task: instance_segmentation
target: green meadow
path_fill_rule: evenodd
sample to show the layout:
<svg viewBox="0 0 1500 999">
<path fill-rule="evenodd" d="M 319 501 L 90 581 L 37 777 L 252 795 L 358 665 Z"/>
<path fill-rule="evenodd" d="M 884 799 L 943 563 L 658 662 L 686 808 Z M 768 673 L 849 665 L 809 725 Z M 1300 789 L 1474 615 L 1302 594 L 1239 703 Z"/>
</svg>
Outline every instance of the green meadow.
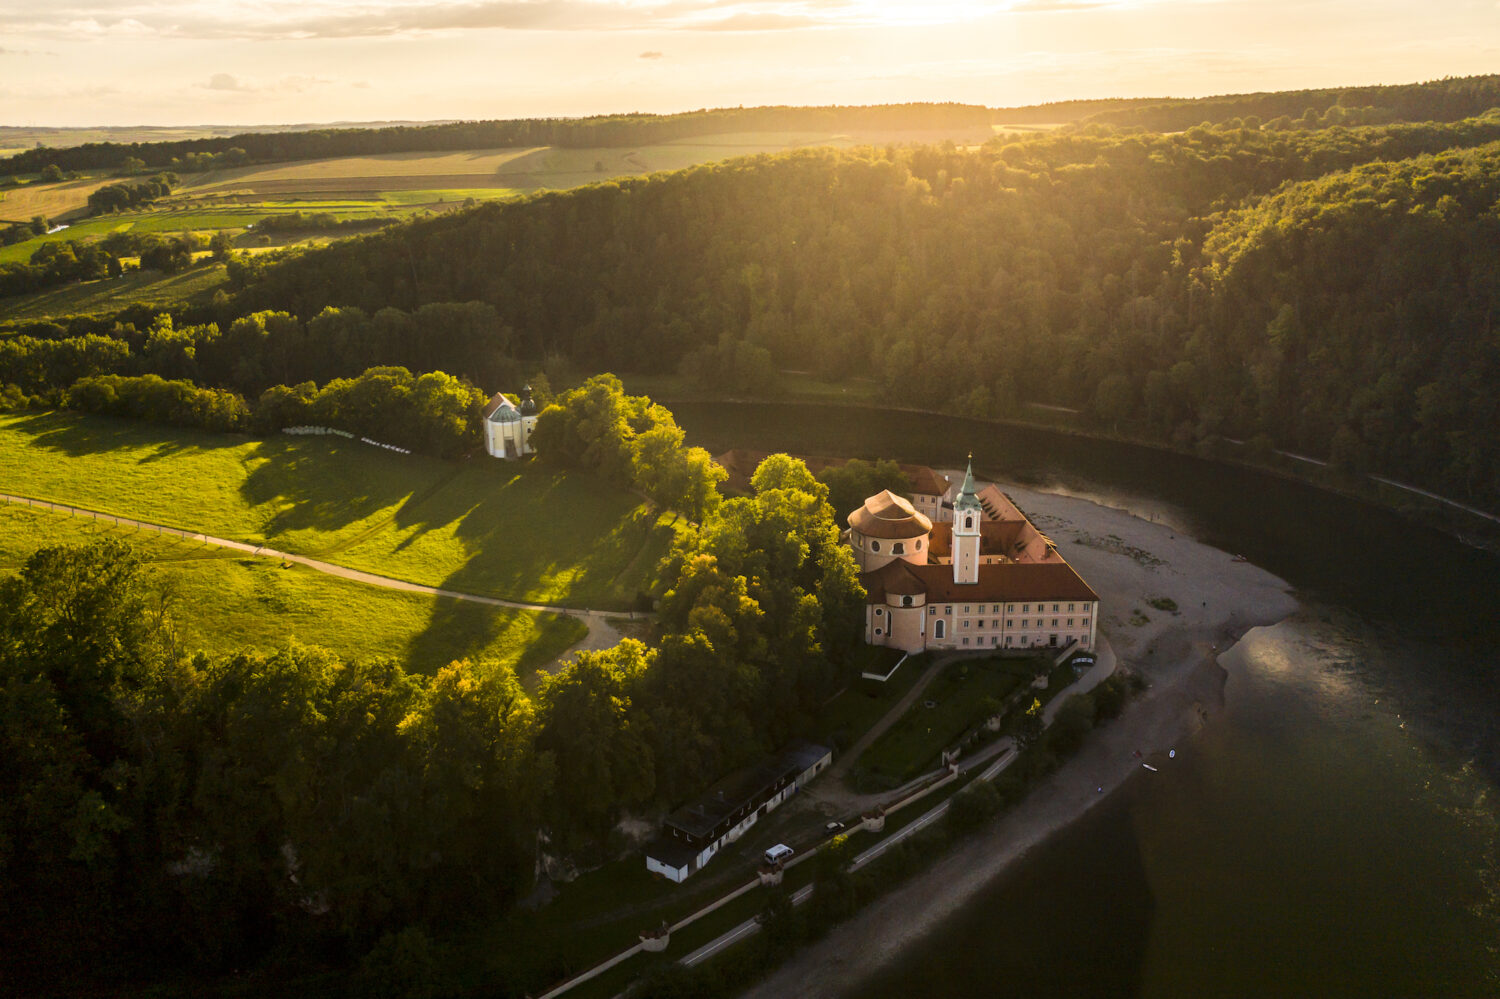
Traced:
<svg viewBox="0 0 1500 999">
<path fill-rule="evenodd" d="M 226 281 L 225 267 L 221 263 L 196 266 L 172 276 L 153 271 L 132 271 L 119 277 L 63 285 L 35 293 L 5 300 L 0 318 L 14 320 L 114 313 L 133 304 L 161 305 L 184 303 L 206 303 Z"/>
<path fill-rule="evenodd" d="M 127 541 L 148 564 L 153 587 L 166 595 L 181 648 L 221 655 L 242 650 L 270 652 L 291 642 L 328 647 L 350 661 L 379 656 L 399 658 L 410 671 L 430 674 L 453 660 L 463 658 L 505 661 L 524 677 L 551 662 L 587 634 L 586 624 L 576 618 L 504 608 L 379 588 L 330 576 L 302 566 L 282 567 L 276 560 L 242 555 L 196 542 L 80 517 L 16 505 L 0 505 L 0 578 L 18 570 L 36 548 L 58 544 L 81 544 L 109 537 Z"/>
<path fill-rule="evenodd" d="M 676 529 L 619 487 L 588 475 L 478 457 L 456 462 L 392 453 L 340 438 L 280 436 L 259 440 L 76 414 L 55 412 L 0 415 L 0 490 L 316 557 L 395 578 L 506 599 L 604 609 L 624 609 L 649 582 Z"/>
</svg>

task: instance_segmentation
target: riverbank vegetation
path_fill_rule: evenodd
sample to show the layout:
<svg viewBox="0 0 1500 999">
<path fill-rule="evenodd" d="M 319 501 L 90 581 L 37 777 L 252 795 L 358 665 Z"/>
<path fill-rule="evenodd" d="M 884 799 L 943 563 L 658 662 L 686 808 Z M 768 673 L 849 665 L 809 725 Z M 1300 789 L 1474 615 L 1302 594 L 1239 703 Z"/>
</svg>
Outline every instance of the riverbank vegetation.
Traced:
<svg viewBox="0 0 1500 999">
<path fill-rule="evenodd" d="M 1033 736 L 1013 764 L 990 781 L 974 780 L 948 796 L 949 806 L 942 819 L 903 839 L 857 870 L 849 869 L 855 857 L 874 837 L 859 831 L 835 839 L 810 863 L 813 892 L 805 905 L 793 906 L 790 894 L 800 883 L 764 889 L 759 894 L 761 932 L 705 963 L 689 968 L 667 958 L 657 959 L 631 994 L 642 999 L 707 999 L 738 994 L 764 976 L 801 947 L 818 940 L 859 911 L 935 864 L 950 848 L 1022 800 L 1026 794 L 1078 750 L 1086 733 L 1118 716 L 1130 693 L 1130 681 L 1118 673 L 1090 692 L 1069 697 L 1053 725 Z"/>
</svg>

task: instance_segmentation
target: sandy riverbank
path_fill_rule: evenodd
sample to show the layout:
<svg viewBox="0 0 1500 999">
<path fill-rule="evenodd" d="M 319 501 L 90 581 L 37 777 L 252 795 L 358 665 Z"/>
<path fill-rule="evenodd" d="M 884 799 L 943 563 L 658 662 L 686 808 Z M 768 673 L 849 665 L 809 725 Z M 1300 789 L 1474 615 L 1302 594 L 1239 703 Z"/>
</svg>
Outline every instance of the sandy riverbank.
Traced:
<svg viewBox="0 0 1500 999">
<path fill-rule="evenodd" d="M 1002 487 L 1102 597 L 1101 625 L 1124 667 L 1143 675 L 1151 686 L 1130 702 L 1122 716 L 1095 734 L 1082 751 L 1031 793 L 1025 802 L 924 872 L 797 956 L 746 994 L 746 999 L 842 996 L 955 910 L 1031 848 L 1103 800 L 1095 788 L 1114 789 L 1139 770 L 1138 748 L 1150 760 L 1203 724 L 1221 706 L 1224 674 L 1214 658 L 1252 627 L 1273 623 L 1293 613 L 1298 606 L 1285 581 L 1171 529 L 1083 499 L 1052 495 L 1002 483 Z M 1176 602 L 1176 614 L 1152 607 L 1148 601 L 1162 597 Z"/>
</svg>

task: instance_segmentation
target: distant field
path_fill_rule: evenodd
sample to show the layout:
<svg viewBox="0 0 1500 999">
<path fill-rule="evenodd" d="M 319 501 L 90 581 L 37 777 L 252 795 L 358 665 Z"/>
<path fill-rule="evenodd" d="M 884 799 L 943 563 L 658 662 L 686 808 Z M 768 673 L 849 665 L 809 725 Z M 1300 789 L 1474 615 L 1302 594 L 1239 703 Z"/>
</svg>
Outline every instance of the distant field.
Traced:
<svg viewBox="0 0 1500 999">
<path fill-rule="evenodd" d="M 277 437 L 256 441 L 73 413 L 0 414 L 0 490 L 312 555 L 397 578 L 510 599 L 602 608 L 624 608 L 652 573 L 673 531 L 645 511 L 635 497 L 592 477 L 479 457 L 461 462 L 397 455 L 338 438 Z"/>
<path fill-rule="evenodd" d="M 0 219 L 11 221 L 27 221 L 39 215 L 55 220 L 71 212 L 81 211 L 86 208 L 89 195 L 99 188 L 118 179 L 106 177 L 97 177 L 49 184 L 33 183 L 0 191 Z"/>
<path fill-rule="evenodd" d="M 217 654 L 248 650 L 270 652 L 291 641 L 327 647 L 352 660 L 381 656 L 400 658 L 407 669 L 430 674 L 457 658 L 509 661 L 523 677 L 550 662 L 586 635 L 587 627 L 576 618 L 494 607 L 378 588 L 335 578 L 298 565 L 283 569 L 273 560 L 241 556 L 188 541 L 16 505 L 0 505 L 0 579 L 19 568 L 34 549 L 50 544 L 79 544 L 103 538 L 118 538 L 134 546 L 172 597 L 172 616 L 183 649 Z"/>
<path fill-rule="evenodd" d="M 56 316 L 112 313 L 136 303 L 155 305 L 208 300 L 227 279 L 224 265 L 213 264 L 196 267 L 172 276 L 153 271 L 133 271 L 120 277 L 65 285 L 37 293 L 0 300 L 0 320 L 19 320 L 42 319 Z"/>
</svg>

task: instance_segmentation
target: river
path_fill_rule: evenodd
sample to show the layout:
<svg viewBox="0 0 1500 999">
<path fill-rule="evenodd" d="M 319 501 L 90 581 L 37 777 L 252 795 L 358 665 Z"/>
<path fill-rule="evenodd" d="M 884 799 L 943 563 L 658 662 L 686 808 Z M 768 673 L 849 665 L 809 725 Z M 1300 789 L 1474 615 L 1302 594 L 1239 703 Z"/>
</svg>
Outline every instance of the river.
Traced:
<svg viewBox="0 0 1500 999">
<path fill-rule="evenodd" d="M 1142 772 L 1079 821 L 1040 847 L 857 991 L 861 999 L 907 996 L 1500 995 L 1500 682 L 1493 655 L 1500 632 L 1500 559 L 1379 508 L 1271 475 L 1145 448 L 989 423 L 884 410 L 799 405 L 673 404 L 691 440 L 717 453 L 732 446 L 958 465 L 971 448 L 982 473 L 1086 496 L 1171 524 L 1227 551 L 1241 553 L 1295 585 L 1304 611 L 1281 624 L 1253 630 L 1220 661 L 1227 671 L 1224 708 L 1158 775 Z"/>
</svg>

